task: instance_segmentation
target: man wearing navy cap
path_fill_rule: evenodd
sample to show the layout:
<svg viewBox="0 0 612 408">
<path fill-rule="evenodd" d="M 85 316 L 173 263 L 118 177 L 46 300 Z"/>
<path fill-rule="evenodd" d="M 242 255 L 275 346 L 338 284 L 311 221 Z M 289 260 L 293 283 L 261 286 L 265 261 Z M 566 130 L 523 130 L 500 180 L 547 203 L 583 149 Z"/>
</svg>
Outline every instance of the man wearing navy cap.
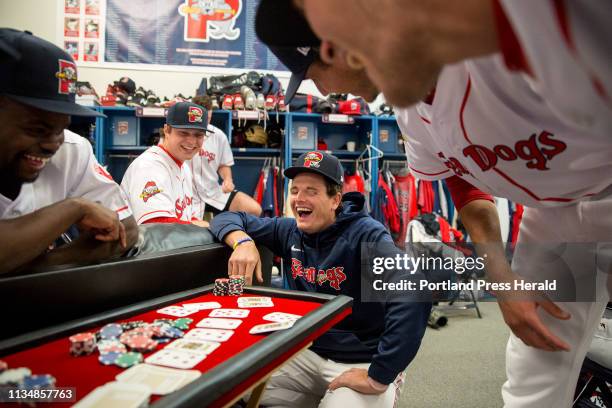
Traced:
<svg viewBox="0 0 612 408">
<path fill-rule="evenodd" d="M 98 112 L 75 104 L 77 69 L 71 57 L 58 47 L 27 32 L 4 28 L 0 30 L 0 143 L 0 260 L 0 274 L 21 268 L 34 270 L 67 263 L 87 263 L 119 256 L 135 243 L 137 236 L 137 227 L 119 187 L 94 158 L 91 146 L 87 140 L 67 130 L 71 116 L 100 116 Z M 72 225 L 76 225 L 81 231 L 80 237 L 67 245 L 48 252 L 50 245 Z"/>
<path fill-rule="evenodd" d="M 374 243 L 391 248 L 388 257 L 397 253 L 390 235 L 383 226 L 368 215 L 363 195 L 355 193 L 342 194 L 343 170 L 337 158 L 320 151 L 311 151 L 301 155 L 292 167 L 286 169 L 284 175 L 293 180 L 289 194 L 289 203 L 295 218 L 260 218 L 244 213 L 225 212 L 217 215 L 211 223 L 211 231 L 217 238 L 235 249 L 229 261 L 229 274 L 244 275 L 249 283 L 254 273 L 261 282 L 260 259 L 255 243 L 262 244 L 284 259 L 284 287 L 291 289 L 354 297 L 353 313 L 316 340 L 313 345 L 272 375 L 261 402 L 264 406 L 375 407 L 393 407 L 402 382 L 402 372 L 414 357 L 420 345 L 431 307 L 430 302 L 366 302 L 362 297 L 362 287 L 367 279 L 361 272 L 361 244 Z M 408 278 L 399 272 L 400 279 Z"/>
<path fill-rule="evenodd" d="M 131 163 L 124 176 L 121 185 L 128 196 L 131 208 L 138 224 L 151 223 L 169 223 L 194 224 L 206 227 L 207 223 L 197 218 L 193 208 L 193 196 L 192 175 L 185 161 L 190 160 L 200 151 L 207 131 L 208 117 L 206 110 L 202 106 L 189 102 L 175 103 L 168 111 L 164 131 L 164 136 L 159 145 L 151 147 Z"/>
</svg>

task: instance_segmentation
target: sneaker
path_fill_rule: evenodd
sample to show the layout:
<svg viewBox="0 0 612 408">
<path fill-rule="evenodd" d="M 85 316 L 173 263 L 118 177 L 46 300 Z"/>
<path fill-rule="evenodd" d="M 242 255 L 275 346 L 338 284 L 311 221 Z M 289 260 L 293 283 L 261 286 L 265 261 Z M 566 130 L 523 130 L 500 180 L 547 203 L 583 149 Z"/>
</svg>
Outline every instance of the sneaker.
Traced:
<svg viewBox="0 0 612 408">
<path fill-rule="evenodd" d="M 267 110 L 270 111 L 270 110 L 274 110 L 276 108 L 277 104 L 276 96 L 271 94 L 266 97 L 264 106 L 266 111 Z"/>
<path fill-rule="evenodd" d="M 240 94 L 236 94 L 233 96 L 234 104 L 234 109 L 237 110 L 244 110 L 245 108 L 244 100 Z"/>
<path fill-rule="evenodd" d="M 232 96 L 227 94 L 223 96 L 222 109 L 225 110 L 232 110 L 234 105 L 234 101 Z"/>
<path fill-rule="evenodd" d="M 246 86 L 242 86 L 241 88 L 241 92 L 242 100 L 244 101 L 244 105 L 247 110 L 254 110 L 257 108 L 256 103 L 257 105 L 257 100 L 254 92 L 250 87 Z"/>
<path fill-rule="evenodd" d="M 257 108 L 263 110 L 265 107 L 265 98 L 263 94 L 262 93 L 258 93 L 256 96 L 256 104 Z"/>
<path fill-rule="evenodd" d="M 218 99 L 216 96 L 212 96 L 211 99 L 211 105 L 212 110 L 219 110 L 220 108 L 219 104 Z"/>
<path fill-rule="evenodd" d="M 283 112 L 287 111 L 287 107 L 285 103 L 284 94 L 283 96 L 282 94 L 278 96 L 278 110 Z"/>
</svg>

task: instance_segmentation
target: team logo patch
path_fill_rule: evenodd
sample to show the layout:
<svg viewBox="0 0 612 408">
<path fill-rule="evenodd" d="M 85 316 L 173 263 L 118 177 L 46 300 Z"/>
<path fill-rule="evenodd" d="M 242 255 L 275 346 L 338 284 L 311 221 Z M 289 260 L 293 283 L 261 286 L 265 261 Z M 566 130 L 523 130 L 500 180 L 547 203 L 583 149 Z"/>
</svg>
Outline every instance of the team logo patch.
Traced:
<svg viewBox="0 0 612 408">
<path fill-rule="evenodd" d="M 76 66 L 73 62 L 61 59 L 59 59 L 58 62 L 59 66 L 59 70 L 55 75 L 58 80 L 58 93 L 63 94 L 74 94 L 76 90 L 77 73 Z"/>
<path fill-rule="evenodd" d="M 313 167 L 318 168 L 320 165 L 321 160 L 323 159 L 323 155 L 321 153 L 317 152 L 311 152 L 307 153 L 304 159 L 304 167 Z"/>
<path fill-rule="evenodd" d="M 158 188 L 158 187 L 154 181 L 150 181 L 146 183 L 144 188 L 142 192 L 139 197 L 146 203 L 150 198 L 157 194 L 162 192 L 162 190 Z"/>
<path fill-rule="evenodd" d="M 187 113 L 188 117 L 188 121 L 191 123 L 201 123 L 202 121 L 203 111 L 201 108 L 195 107 L 190 107 Z"/>
</svg>

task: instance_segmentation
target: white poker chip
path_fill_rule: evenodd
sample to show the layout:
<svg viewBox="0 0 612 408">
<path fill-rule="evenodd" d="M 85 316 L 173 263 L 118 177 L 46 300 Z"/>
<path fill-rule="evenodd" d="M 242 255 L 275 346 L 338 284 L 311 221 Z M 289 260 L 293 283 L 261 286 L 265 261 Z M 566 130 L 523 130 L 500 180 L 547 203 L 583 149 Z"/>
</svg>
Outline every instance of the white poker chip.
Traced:
<svg viewBox="0 0 612 408">
<path fill-rule="evenodd" d="M 21 367 L 20 368 L 10 369 L 5 371 L 0 374 L 0 385 L 13 384 L 17 384 L 23 381 L 27 377 L 31 375 L 31 371 L 29 368 Z"/>
</svg>

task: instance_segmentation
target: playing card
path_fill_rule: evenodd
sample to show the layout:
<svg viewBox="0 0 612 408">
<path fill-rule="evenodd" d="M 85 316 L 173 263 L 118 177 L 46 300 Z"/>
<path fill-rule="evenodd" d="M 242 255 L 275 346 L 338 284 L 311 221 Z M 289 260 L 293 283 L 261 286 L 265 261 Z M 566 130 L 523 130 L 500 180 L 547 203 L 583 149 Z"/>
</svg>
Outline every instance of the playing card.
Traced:
<svg viewBox="0 0 612 408">
<path fill-rule="evenodd" d="M 283 322 L 292 321 L 294 322 L 303 316 L 298 315 L 280 312 L 274 312 L 268 314 L 264 316 L 263 317 L 264 320 L 275 322 Z"/>
<path fill-rule="evenodd" d="M 217 302 L 203 302 L 199 303 L 188 303 L 182 304 L 183 308 L 190 310 L 195 309 L 199 311 L 200 310 L 205 310 L 221 308 L 221 304 Z"/>
<path fill-rule="evenodd" d="M 238 299 L 237 303 L 239 308 L 248 308 L 269 307 L 273 307 L 274 305 L 270 297 L 243 297 Z"/>
<path fill-rule="evenodd" d="M 234 331 L 230 330 L 209 329 L 201 328 L 197 328 L 191 330 L 185 334 L 184 339 L 192 339 L 202 341 L 224 342 L 228 340 L 234 333 Z"/>
<path fill-rule="evenodd" d="M 196 353 L 209 354 L 220 346 L 220 343 L 216 342 L 206 341 L 201 341 L 193 339 L 179 339 L 169 344 L 165 349 L 174 349 Z"/>
<path fill-rule="evenodd" d="M 194 367 L 207 357 L 206 355 L 201 353 L 193 353 L 181 350 L 165 348 L 151 355 L 145 359 L 146 363 L 181 369 L 190 369 Z"/>
<path fill-rule="evenodd" d="M 242 320 L 235 319 L 213 318 L 205 318 L 197 323 L 196 327 L 212 328 L 221 329 L 236 329 L 242 322 Z"/>
<path fill-rule="evenodd" d="M 110 382 L 102 386 L 98 387 L 91 392 L 84 398 L 72 406 L 78 408 L 100 408 L 115 407 L 136 408 L 148 405 L 148 401 L 151 394 L 151 390 L 149 386 L 138 384 L 129 384 L 121 382 Z"/>
<path fill-rule="evenodd" d="M 197 312 L 199 310 L 190 309 L 186 309 L 180 306 L 170 306 L 157 310 L 157 313 L 171 315 L 171 316 L 180 317 L 184 317 Z"/>
<path fill-rule="evenodd" d="M 221 317 L 240 318 L 244 318 L 248 316 L 250 312 L 249 310 L 239 309 L 216 309 L 211 311 L 211 312 L 208 317 Z"/>
<path fill-rule="evenodd" d="M 277 322 L 257 325 L 251 328 L 249 331 L 250 334 L 256 334 L 267 333 L 282 330 L 288 329 L 292 327 L 295 321 L 288 321 L 286 322 Z"/>
<path fill-rule="evenodd" d="M 171 368 L 162 367 L 146 364 L 139 364 L 132 367 L 116 376 L 116 380 L 123 383 L 140 384 L 148 386 L 151 390 L 152 394 L 159 395 L 166 395 L 179 389 L 196 379 L 202 374 L 196 370 L 179 370 Z"/>
</svg>

